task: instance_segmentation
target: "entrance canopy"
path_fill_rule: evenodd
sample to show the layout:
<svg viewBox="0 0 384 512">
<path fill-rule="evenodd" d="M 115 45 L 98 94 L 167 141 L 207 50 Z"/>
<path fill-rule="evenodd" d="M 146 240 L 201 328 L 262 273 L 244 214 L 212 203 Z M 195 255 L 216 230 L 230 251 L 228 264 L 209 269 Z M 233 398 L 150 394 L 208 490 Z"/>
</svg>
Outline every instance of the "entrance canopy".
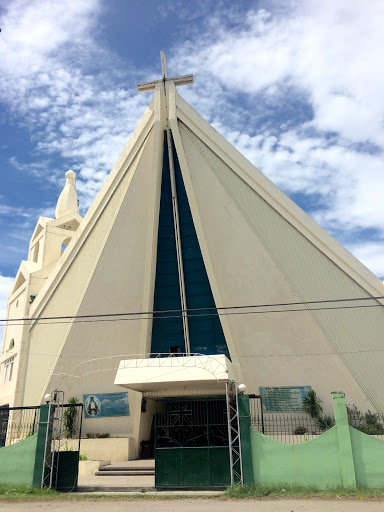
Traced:
<svg viewBox="0 0 384 512">
<path fill-rule="evenodd" d="M 178 354 L 177 356 L 159 357 L 125 360 L 121 361 L 113 384 L 144 393 L 147 396 L 186 396 L 206 394 L 225 394 L 225 384 L 230 380 L 235 380 L 233 365 L 225 355 L 200 356 Z"/>
</svg>

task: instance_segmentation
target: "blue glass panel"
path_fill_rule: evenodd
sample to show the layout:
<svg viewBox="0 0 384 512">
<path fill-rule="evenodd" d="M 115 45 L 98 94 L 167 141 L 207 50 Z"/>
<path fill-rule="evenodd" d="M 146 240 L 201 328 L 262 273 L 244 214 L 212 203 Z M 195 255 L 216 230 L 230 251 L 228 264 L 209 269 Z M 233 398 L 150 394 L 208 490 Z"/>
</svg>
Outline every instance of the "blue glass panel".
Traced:
<svg viewBox="0 0 384 512">
<path fill-rule="evenodd" d="M 208 310 L 199 312 L 192 312 L 188 314 L 191 352 L 210 355 L 215 354 L 224 354 L 229 358 L 229 353 L 219 317 L 214 309 L 216 307 L 201 252 L 174 144 L 173 147 L 180 226 L 181 244 L 187 305 L 187 309 L 202 308 L 208 308 Z M 173 216 L 167 144 L 164 144 L 164 150 L 159 221 L 156 274 L 154 300 L 154 311 L 162 311 L 173 309 L 180 310 L 181 306 Z M 181 352 L 185 351 L 182 320 L 180 313 L 156 313 L 153 321 L 151 353 L 168 353 L 171 347 L 181 347 Z"/>
<path fill-rule="evenodd" d="M 181 242 L 187 305 L 188 309 L 201 308 L 212 308 L 216 307 L 208 277 L 199 244 L 187 196 L 175 148 L 173 145 L 173 150 L 175 166 L 176 184 L 179 212 Z M 219 317 L 214 309 L 200 312 L 190 312 L 188 316 L 191 352 L 210 355 L 217 354 L 225 354 L 229 359 L 229 353 Z"/>
</svg>

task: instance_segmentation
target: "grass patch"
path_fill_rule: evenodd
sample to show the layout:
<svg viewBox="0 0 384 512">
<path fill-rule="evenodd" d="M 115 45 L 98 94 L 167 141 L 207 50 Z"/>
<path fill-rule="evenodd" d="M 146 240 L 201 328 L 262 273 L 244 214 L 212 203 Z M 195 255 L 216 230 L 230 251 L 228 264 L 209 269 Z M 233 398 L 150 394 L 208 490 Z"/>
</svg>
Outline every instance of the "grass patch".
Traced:
<svg viewBox="0 0 384 512">
<path fill-rule="evenodd" d="M 0 501 L 62 501 L 104 501 L 173 500 L 196 499 L 213 500 L 246 499 L 291 498 L 310 498 L 315 497 L 329 499 L 384 499 L 384 489 L 351 488 L 335 487 L 325 489 L 320 489 L 315 486 L 295 486 L 287 484 L 273 485 L 261 485 L 253 484 L 230 487 L 223 494 L 211 495 L 202 495 L 197 492 L 195 496 L 183 495 L 181 490 L 179 495 L 161 495 L 143 493 L 127 494 L 119 493 L 97 494 L 86 494 L 74 492 L 64 493 L 49 489 L 40 489 L 22 485 L 10 485 L 0 484 Z"/>
<path fill-rule="evenodd" d="M 248 484 L 241 486 L 234 486 L 227 489 L 222 497 L 225 499 L 239 499 L 254 498 L 277 497 L 303 498 L 317 496 L 317 497 L 336 498 L 379 498 L 384 499 L 384 489 L 352 488 L 347 488 L 340 486 L 321 489 L 315 486 L 299 486 L 286 484 L 270 485 Z"/>
<path fill-rule="evenodd" d="M 52 498 L 59 494 L 57 491 L 48 488 L 44 489 L 35 488 L 30 486 L 22 485 L 0 484 L 0 500 L 17 499 L 43 499 Z"/>
<path fill-rule="evenodd" d="M 92 494 L 73 492 L 60 492 L 47 488 L 43 489 L 35 488 L 30 486 L 22 485 L 0 484 L 0 502 L 7 501 L 94 501 L 115 501 L 162 500 L 179 500 L 190 499 L 191 495 L 161 495 L 142 493 L 132 493 L 128 494 L 120 493 Z M 198 495 L 193 497 L 196 499 L 217 499 L 219 496 L 205 495 Z"/>
</svg>

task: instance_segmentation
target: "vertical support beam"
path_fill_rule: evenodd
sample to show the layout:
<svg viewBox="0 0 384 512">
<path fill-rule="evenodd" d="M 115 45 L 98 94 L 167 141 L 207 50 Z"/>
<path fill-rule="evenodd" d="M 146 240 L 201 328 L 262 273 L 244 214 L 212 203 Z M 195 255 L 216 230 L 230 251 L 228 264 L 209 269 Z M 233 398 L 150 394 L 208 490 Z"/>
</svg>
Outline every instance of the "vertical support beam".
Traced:
<svg viewBox="0 0 384 512">
<path fill-rule="evenodd" d="M 239 418 L 239 412 L 238 389 L 237 383 L 233 381 L 226 381 L 226 400 L 227 410 L 228 432 L 229 448 L 230 468 L 231 486 L 236 485 L 243 484 L 243 472 L 242 455 L 241 436 Z"/>
<path fill-rule="evenodd" d="M 339 447 L 340 463 L 342 479 L 344 487 L 356 487 L 356 480 L 355 471 L 349 425 L 348 420 L 345 398 L 345 394 L 342 392 L 333 392 L 332 395 L 335 419 L 337 430 Z"/>
<path fill-rule="evenodd" d="M 172 137 L 170 128 L 168 126 L 166 130 L 167 136 L 167 141 L 169 162 L 171 189 L 174 224 L 175 238 L 179 279 L 180 294 L 182 313 L 183 328 L 185 347 L 185 353 L 189 354 L 191 353 L 188 322 L 187 309 L 185 285 L 183 264 L 181 242 L 180 226 L 179 217 L 176 186 L 173 154 Z"/>
</svg>

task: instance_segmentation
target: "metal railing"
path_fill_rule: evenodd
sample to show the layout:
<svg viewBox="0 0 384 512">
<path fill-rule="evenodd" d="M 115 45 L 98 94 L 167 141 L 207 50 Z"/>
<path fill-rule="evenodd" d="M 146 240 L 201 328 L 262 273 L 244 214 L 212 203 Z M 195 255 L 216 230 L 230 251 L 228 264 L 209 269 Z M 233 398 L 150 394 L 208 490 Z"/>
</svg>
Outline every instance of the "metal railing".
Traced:
<svg viewBox="0 0 384 512">
<path fill-rule="evenodd" d="M 224 397 L 218 397 L 214 399 L 191 400 L 189 399 L 156 399 L 156 406 L 155 434 L 156 444 L 156 448 L 167 448 L 176 447 L 180 448 L 195 447 L 220 446 L 228 446 L 228 428 L 226 408 L 226 402 Z"/>
<path fill-rule="evenodd" d="M 348 406 L 347 408 L 349 425 L 358 430 L 364 433 L 378 438 L 384 440 L 384 415 L 377 413 L 371 412 L 369 409 L 367 412 L 363 413 L 356 408 L 356 406 Z"/>
<path fill-rule="evenodd" d="M 333 418 L 329 416 L 323 416 L 315 419 L 306 413 L 268 413 L 263 410 L 262 399 L 260 395 L 250 395 L 250 417 L 251 425 L 261 432 L 265 435 L 277 441 L 287 444 L 298 444 L 312 439 L 330 429 L 335 423 Z"/>
<path fill-rule="evenodd" d="M 40 415 L 40 406 L 31 406 L 27 407 L 0 407 L 0 448 L 11 445 L 29 437 L 37 433 L 38 431 Z M 61 410 L 60 414 L 62 414 L 61 444 L 65 444 L 65 440 L 75 439 L 79 439 L 81 433 L 83 404 L 64 404 Z"/>
<path fill-rule="evenodd" d="M 33 406 L 31 407 L 0 407 L 0 448 L 3 447 L 8 446 L 33 435 L 37 433 L 40 414 L 40 406 Z"/>
</svg>

